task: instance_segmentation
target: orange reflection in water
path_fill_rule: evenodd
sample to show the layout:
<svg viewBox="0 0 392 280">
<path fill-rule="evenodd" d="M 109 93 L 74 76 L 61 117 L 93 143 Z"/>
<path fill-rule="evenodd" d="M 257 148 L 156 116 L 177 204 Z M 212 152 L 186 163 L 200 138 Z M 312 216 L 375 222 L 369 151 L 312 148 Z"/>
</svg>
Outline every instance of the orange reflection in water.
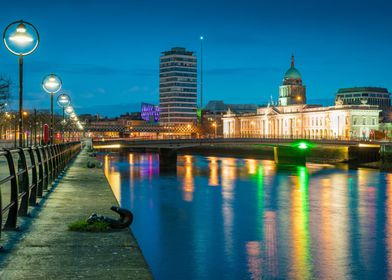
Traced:
<svg viewBox="0 0 392 280">
<path fill-rule="evenodd" d="M 225 251 L 226 256 L 228 256 L 228 261 L 234 265 L 233 252 L 233 209 L 232 204 L 234 199 L 233 194 L 234 183 L 236 179 L 237 168 L 237 164 L 236 159 L 230 158 L 222 158 L 221 161 L 222 190 L 222 199 L 223 197 L 222 209 L 224 228 Z"/>
<path fill-rule="evenodd" d="M 321 180 L 320 193 L 320 219 L 317 228 L 319 232 L 319 240 L 315 240 L 315 245 L 319 247 L 319 256 L 321 265 L 319 267 L 320 273 L 324 279 L 345 279 L 347 274 L 348 262 L 348 229 L 347 227 L 349 223 L 347 206 L 349 202 L 347 201 L 348 193 L 348 182 L 346 174 L 332 174 L 330 178 Z"/>
<path fill-rule="evenodd" d="M 253 159 L 247 159 L 246 162 L 247 167 L 248 171 L 248 173 L 252 175 L 256 174 L 257 168 L 257 161 Z"/>
<path fill-rule="evenodd" d="M 387 249 L 387 253 L 388 259 L 387 257 L 388 271 L 388 279 L 392 279 L 392 226 L 392 174 L 390 173 L 386 175 L 387 177 L 387 191 L 386 212 L 386 236 L 388 237 L 386 240 Z"/>
<path fill-rule="evenodd" d="M 116 171 L 114 167 L 109 168 L 110 164 L 110 159 L 109 155 L 105 155 L 104 158 L 104 173 L 106 177 L 117 200 L 118 201 L 120 202 L 121 194 L 121 181 L 120 172 Z"/>
<path fill-rule="evenodd" d="M 222 186 L 226 191 L 224 197 L 226 197 L 229 195 L 231 196 L 233 185 L 235 181 L 237 178 L 236 173 L 237 175 L 237 168 L 236 163 L 237 165 L 236 159 L 232 158 L 222 158 L 221 161 L 221 168 Z"/>
<path fill-rule="evenodd" d="M 373 175 L 373 171 L 365 168 L 359 168 L 357 173 L 358 177 L 358 191 L 359 205 L 362 207 L 358 207 L 359 217 L 360 230 L 360 234 L 362 238 L 360 238 L 360 254 L 363 261 L 363 265 L 366 269 L 370 269 L 374 257 L 377 253 L 373 241 L 377 238 L 376 223 L 377 219 L 376 214 L 376 203 L 377 190 L 378 186 L 372 185 L 371 180 L 370 180 Z"/>
<path fill-rule="evenodd" d="M 184 155 L 185 161 L 185 165 L 184 163 L 185 172 L 183 180 L 183 188 L 182 186 L 183 192 L 183 198 L 184 200 L 189 202 L 193 200 L 194 185 L 193 170 L 192 160 L 192 156 L 188 155 Z"/>
<path fill-rule="evenodd" d="M 218 158 L 216 157 L 208 157 L 209 163 L 209 172 L 210 170 L 209 179 L 209 186 L 219 186 L 219 176 L 218 172 L 219 168 L 218 163 Z"/>
<path fill-rule="evenodd" d="M 266 275 L 270 275 L 272 279 L 277 278 L 278 274 L 278 264 L 277 241 L 277 215 L 275 211 L 266 211 L 264 216 L 265 226 L 264 238 L 265 242 L 265 262 L 264 266 Z"/>
<path fill-rule="evenodd" d="M 134 189 L 135 191 L 134 186 L 134 154 L 130 153 L 129 156 L 129 164 L 130 184 L 130 199 L 131 207 L 135 206 L 134 205 L 134 196 L 135 198 Z"/>
<path fill-rule="evenodd" d="M 260 242 L 256 241 L 251 241 L 246 243 L 246 251 L 248 259 L 248 269 L 251 275 L 251 279 L 261 279 L 262 277 L 262 264 L 261 251 L 261 247 Z"/>
</svg>

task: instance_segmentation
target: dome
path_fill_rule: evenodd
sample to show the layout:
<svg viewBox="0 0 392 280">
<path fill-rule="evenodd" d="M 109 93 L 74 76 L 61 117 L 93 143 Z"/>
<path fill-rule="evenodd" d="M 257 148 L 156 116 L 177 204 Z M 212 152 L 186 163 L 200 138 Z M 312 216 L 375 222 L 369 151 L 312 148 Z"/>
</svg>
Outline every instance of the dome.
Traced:
<svg viewBox="0 0 392 280">
<path fill-rule="evenodd" d="M 291 67 L 291 68 L 287 70 L 285 74 L 284 79 L 302 79 L 301 75 L 298 70 L 294 67 Z"/>
<path fill-rule="evenodd" d="M 294 63 L 294 55 L 292 55 L 291 66 L 286 72 L 284 78 L 285 80 L 290 79 L 302 79 L 300 72 L 295 68 Z"/>
</svg>

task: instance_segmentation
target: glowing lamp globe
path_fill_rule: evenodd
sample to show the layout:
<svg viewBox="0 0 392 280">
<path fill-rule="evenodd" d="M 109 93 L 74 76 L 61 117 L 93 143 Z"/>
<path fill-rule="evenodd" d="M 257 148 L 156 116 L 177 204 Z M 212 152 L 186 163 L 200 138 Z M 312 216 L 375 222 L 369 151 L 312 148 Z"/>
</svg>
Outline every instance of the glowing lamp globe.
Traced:
<svg viewBox="0 0 392 280">
<path fill-rule="evenodd" d="M 60 107 L 65 108 L 69 106 L 71 101 L 70 97 L 66 94 L 60 94 L 57 99 L 57 103 Z"/>
<path fill-rule="evenodd" d="M 13 22 L 7 26 L 3 34 L 3 41 L 7 49 L 12 53 L 19 56 L 24 56 L 29 54 L 35 51 L 38 46 L 39 42 L 39 35 L 37 29 L 31 24 L 22 20 Z"/>
<path fill-rule="evenodd" d="M 48 93 L 52 94 L 56 93 L 60 90 L 62 86 L 62 82 L 60 78 L 54 74 L 49 74 L 43 79 L 42 84 L 44 90 Z"/>
<path fill-rule="evenodd" d="M 67 106 L 65 109 L 65 113 L 68 115 L 72 114 L 74 111 L 73 107 L 71 106 Z"/>
</svg>

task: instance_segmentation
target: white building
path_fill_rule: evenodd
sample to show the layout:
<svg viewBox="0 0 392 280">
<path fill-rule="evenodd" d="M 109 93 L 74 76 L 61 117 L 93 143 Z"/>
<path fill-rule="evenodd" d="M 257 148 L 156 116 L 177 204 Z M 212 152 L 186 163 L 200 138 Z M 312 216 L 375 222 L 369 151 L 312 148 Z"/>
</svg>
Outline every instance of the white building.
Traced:
<svg viewBox="0 0 392 280">
<path fill-rule="evenodd" d="M 302 85 L 302 79 L 297 69 L 294 68 L 294 58 L 292 58 L 292 64 L 290 69 L 286 72 L 283 84 L 280 88 L 279 104 L 277 106 L 269 105 L 265 107 L 258 108 L 256 114 L 235 114 L 229 110 L 223 117 L 223 131 L 224 137 L 252 137 L 275 138 L 297 138 L 320 139 L 340 139 L 371 138 L 374 132 L 379 129 L 379 114 L 380 110 L 378 106 L 365 104 L 359 105 L 343 105 L 342 100 L 337 100 L 335 106 L 324 107 L 316 105 L 306 105 L 305 86 Z"/>
</svg>

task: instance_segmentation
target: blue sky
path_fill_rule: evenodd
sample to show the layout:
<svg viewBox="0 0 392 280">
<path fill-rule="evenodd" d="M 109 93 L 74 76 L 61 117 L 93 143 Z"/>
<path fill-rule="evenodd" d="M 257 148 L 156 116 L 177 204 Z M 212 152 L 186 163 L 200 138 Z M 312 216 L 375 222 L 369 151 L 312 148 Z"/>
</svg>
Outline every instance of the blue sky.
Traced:
<svg viewBox="0 0 392 280">
<path fill-rule="evenodd" d="M 20 19 L 32 22 L 40 32 L 41 42 L 36 52 L 25 58 L 25 105 L 30 108 L 49 108 L 49 97 L 41 88 L 41 80 L 48 73 L 56 73 L 62 78 L 65 92 L 69 93 L 78 112 L 99 113 L 113 115 L 125 112 L 138 110 L 141 102 L 159 103 L 159 57 L 161 52 L 175 46 L 185 47 L 198 53 L 200 48 L 199 35 L 204 34 L 204 100 L 223 100 L 228 103 L 266 103 L 271 95 L 276 99 L 284 73 L 290 65 L 291 53 L 295 54 L 297 67 L 300 71 L 307 89 L 308 100 L 333 100 L 337 88 L 356 86 L 380 86 L 392 89 L 391 69 L 392 65 L 392 18 L 390 14 L 392 3 L 378 0 L 372 1 L 333 0 L 329 1 L 293 1 L 283 0 L 269 1 L 245 0 L 153 1 L 149 0 L 139 1 L 73 1 L 37 1 L 3 2 L 1 6 L 2 14 L 0 21 L 1 28 L 5 28 L 9 22 Z M 18 72 L 17 57 L 10 54 L 4 46 L 0 46 L 0 74 L 11 77 L 14 82 L 13 94 L 17 98 Z M 16 110 L 18 102 L 12 102 L 11 106 Z"/>
</svg>

